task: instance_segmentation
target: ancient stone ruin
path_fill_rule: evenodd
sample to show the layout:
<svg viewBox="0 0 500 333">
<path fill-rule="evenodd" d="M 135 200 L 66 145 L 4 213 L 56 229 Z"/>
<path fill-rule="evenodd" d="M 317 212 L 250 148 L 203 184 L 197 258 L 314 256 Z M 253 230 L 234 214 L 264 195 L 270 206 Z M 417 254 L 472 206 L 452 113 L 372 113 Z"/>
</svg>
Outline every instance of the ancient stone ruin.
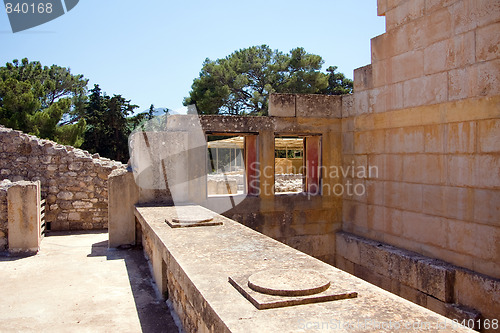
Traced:
<svg viewBox="0 0 500 333">
<path fill-rule="evenodd" d="M 131 138 L 132 156 L 129 167 L 97 156 L 0 127 L 0 176 L 13 182 L 0 182 L 0 249 L 9 249 L 9 190 L 15 186 L 39 186 L 40 198 L 46 201 L 45 220 L 52 230 L 71 230 L 109 227 L 109 247 L 142 245 L 151 263 L 154 279 L 162 295 L 171 301 L 187 332 L 302 331 L 315 323 L 365 322 L 358 331 L 383 330 L 378 326 L 366 326 L 367 320 L 382 325 L 385 321 L 430 322 L 441 324 L 446 331 L 466 331 L 461 325 L 447 326 L 445 316 L 485 332 L 496 331 L 500 312 L 500 149 L 500 2 L 483 0 L 452 0 L 448 1 L 378 0 L 378 14 L 386 17 L 386 33 L 371 40 L 372 63 L 354 71 L 354 94 L 342 96 L 275 94 L 270 96 L 268 117 L 178 115 L 166 117 L 163 131 L 136 132 Z M 294 138 L 294 152 L 276 153 L 277 140 Z M 295 163 L 303 167 L 300 172 L 289 172 Z M 436 330 L 436 326 L 417 327 L 421 330 Z M 220 166 L 227 153 L 229 163 Z M 229 149 L 226 153 L 209 149 Z M 207 137 L 219 137 L 210 143 Z"/>
</svg>

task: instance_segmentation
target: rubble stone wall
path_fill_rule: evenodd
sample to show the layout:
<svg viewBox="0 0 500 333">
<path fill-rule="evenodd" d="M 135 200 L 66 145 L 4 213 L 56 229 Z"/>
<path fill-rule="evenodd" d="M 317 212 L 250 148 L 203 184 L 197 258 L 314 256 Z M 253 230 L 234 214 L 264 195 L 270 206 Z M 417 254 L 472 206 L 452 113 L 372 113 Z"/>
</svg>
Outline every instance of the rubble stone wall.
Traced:
<svg viewBox="0 0 500 333">
<path fill-rule="evenodd" d="M 50 223 L 52 230 L 79 230 L 107 228 L 108 218 L 108 176 L 113 169 L 125 167 L 122 163 L 103 158 L 96 154 L 92 155 L 86 151 L 63 145 L 0 126 L 0 180 L 8 179 L 12 181 L 26 180 L 33 181 L 40 180 L 41 184 L 42 199 L 46 199 L 46 221 Z M 2 206 L 0 194 L 0 208 Z"/>
<path fill-rule="evenodd" d="M 12 184 L 10 181 L 6 180 L 4 181 L 0 181 L 0 251 L 6 251 L 8 248 L 8 214 L 7 195 L 7 191 L 8 187 Z"/>
</svg>

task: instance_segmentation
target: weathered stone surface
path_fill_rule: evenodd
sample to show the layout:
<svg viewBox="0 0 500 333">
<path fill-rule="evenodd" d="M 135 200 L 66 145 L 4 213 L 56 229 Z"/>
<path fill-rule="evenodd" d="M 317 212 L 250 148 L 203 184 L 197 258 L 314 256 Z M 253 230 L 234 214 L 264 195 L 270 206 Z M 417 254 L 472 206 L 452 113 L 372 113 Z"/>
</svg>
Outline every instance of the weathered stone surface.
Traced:
<svg viewBox="0 0 500 333">
<path fill-rule="evenodd" d="M 500 285 L 499 280 L 438 260 L 379 242 L 344 232 L 338 232 L 336 244 L 337 266 L 352 272 L 368 281 L 426 307 L 450 318 L 459 320 L 478 319 L 481 314 L 483 318 L 494 319 L 500 307 L 500 300 L 497 296 Z M 361 256 L 353 255 L 353 252 L 361 252 Z"/>
<path fill-rule="evenodd" d="M 333 95 L 305 94 L 304 95 L 298 94 L 296 97 L 296 117 L 309 118 L 342 118 L 342 97 Z"/>
<path fill-rule="evenodd" d="M 241 225 L 234 221 L 224 218 L 224 225 L 217 227 L 173 229 L 163 222 L 166 216 L 175 212 L 174 207 L 138 207 L 135 212 L 142 231 L 142 244 L 153 264 L 157 285 L 166 287 L 168 295 L 181 319 L 185 330 L 189 331 L 226 332 L 303 332 L 307 323 L 337 320 L 345 322 L 354 322 L 367 319 L 383 322 L 398 320 L 409 322 L 444 322 L 444 318 L 374 286 Z M 250 274 L 273 268 L 298 268 L 306 270 L 313 270 L 345 290 L 355 290 L 359 297 L 320 303 L 285 307 L 274 310 L 259 310 L 240 294 L 228 281 L 229 277 L 245 274 Z M 357 327 L 358 331 L 372 332 L 374 327 Z M 452 328 L 448 326 L 448 331 L 467 331 L 458 327 Z"/>
<path fill-rule="evenodd" d="M 9 252 L 18 253 L 26 252 L 31 253 L 36 253 L 39 249 L 40 243 L 42 238 L 41 231 L 41 218 L 40 195 L 40 185 L 39 181 L 35 182 L 20 181 L 12 184 L 7 189 L 7 200 L 8 248 Z"/>
<path fill-rule="evenodd" d="M 368 66 L 361 67 L 354 70 L 354 89 L 357 93 L 364 90 L 373 88 L 372 74 L 372 66 L 370 65 L 366 65 Z"/>
<path fill-rule="evenodd" d="M 269 115 L 279 117 L 296 117 L 296 95 L 292 94 L 271 94 L 269 98 Z"/>
<path fill-rule="evenodd" d="M 68 221 L 71 212 L 70 224 L 73 224 L 72 229 L 76 226 L 84 228 L 83 222 L 91 224 L 85 225 L 85 230 L 92 226 L 92 221 L 83 221 L 84 215 L 78 214 L 71 209 L 89 209 L 98 208 L 98 217 L 104 220 L 94 224 L 96 228 L 106 227 L 107 217 L 107 205 L 97 207 L 98 203 L 87 199 L 97 197 L 107 204 L 107 178 L 113 169 L 124 167 L 121 163 L 102 158 L 96 155 L 93 157 L 87 152 L 68 146 L 61 145 L 0 126 L 0 174 L 0 179 L 40 181 L 42 197 L 47 199 L 46 221 L 51 223 L 52 229 L 57 230 L 61 228 L 67 229 L 70 225 L 62 222 Z"/>
</svg>

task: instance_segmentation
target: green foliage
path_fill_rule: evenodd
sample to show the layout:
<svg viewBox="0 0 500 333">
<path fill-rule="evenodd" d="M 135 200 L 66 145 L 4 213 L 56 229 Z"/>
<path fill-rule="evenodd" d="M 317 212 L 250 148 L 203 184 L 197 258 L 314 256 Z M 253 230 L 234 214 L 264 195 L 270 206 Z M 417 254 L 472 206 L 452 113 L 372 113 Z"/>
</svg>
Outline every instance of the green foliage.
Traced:
<svg viewBox="0 0 500 333">
<path fill-rule="evenodd" d="M 25 57 L 20 63 L 17 59 L 0 68 L 0 124 L 43 138 L 51 139 L 64 144 L 77 146 L 82 143 L 83 133 L 85 126 L 84 120 L 77 116 L 85 100 L 87 81 L 82 75 L 72 75 L 69 69 L 55 65 L 42 67 L 39 62 L 30 62 Z M 67 118 L 66 122 L 61 123 L 63 116 Z"/>
<path fill-rule="evenodd" d="M 194 80 L 189 96 L 184 99 L 183 105 L 195 104 L 202 114 L 257 115 L 267 115 L 269 93 L 284 93 L 333 94 L 350 93 L 352 89 L 352 80 L 346 79 L 342 73 L 334 73 L 337 67 L 328 67 L 329 74 L 319 72 L 324 62 L 320 56 L 308 53 L 302 48 L 296 48 L 286 54 L 277 50 L 272 50 L 266 45 L 262 45 L 239 50 L 224 58 L 213 61 L 207 58 L 204 62 L 199 77 Z"/>
<path fill-rule="evenodd" d="M 82 116 L 86 123 L 85 139 L 82 148 L 88 150 L 93 153 L 98 153 L 103 156 L 126 163 L 129 157 L 128 150 L 128 137 L 132 130 L 134 119 L 128 117 L 137 106 L 132 104 L 120 95 L 108 96 L 102 92 L 97 84 L 90 92 L 89 99 Z"/>
<path fill-rule="evenodd" d="M 328 85 L 326 89 L 322 91 L 322 94 L 331 95 L 341 95 L 348 94 L 352 93 L 353 89 L 353 81 L 345 77 L 344 73 L 335 73 L 338 67 L 336 66 L 331 66 L 326 70 L 328 73 Z"/>
</svg>

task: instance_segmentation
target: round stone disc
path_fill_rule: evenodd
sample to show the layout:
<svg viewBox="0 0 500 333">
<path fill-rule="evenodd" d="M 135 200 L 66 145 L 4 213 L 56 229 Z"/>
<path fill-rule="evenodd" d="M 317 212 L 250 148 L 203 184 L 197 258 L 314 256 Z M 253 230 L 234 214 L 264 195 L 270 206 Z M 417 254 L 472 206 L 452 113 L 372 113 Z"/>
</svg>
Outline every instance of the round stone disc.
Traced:
<svg viewBox="0 0 500 333">
<path fill-rule="evenodd" d="M 330 284 L 329 280 L 320 274 L 312 270 L 286 269 L 269 269 L 251 275 L 248 280 L 248 286 L 255 291 L 266 294 L 284 296 L 303 296 L 316 294 L 324 291 L 329 288 Z"/>
<path fill-rule="evenodd" d="M 178 217 L 171 219 L 176 223 L 201 223 L 208 222 L 213 220 L 213 217 L 209 217 L 191 216 L 180 216 L 182 217 Z"/>
<path fill-rule="evenodd" d="M 172 220 L 175 223 L 183 223 L 187 224 L 196 223 L 201 223 L 208 222 L 213 220 L 213 214 L 199 207 L 187 206 L 180 206 L 176 208 L 176 216 L 173 217 Z"/>
</svg>

